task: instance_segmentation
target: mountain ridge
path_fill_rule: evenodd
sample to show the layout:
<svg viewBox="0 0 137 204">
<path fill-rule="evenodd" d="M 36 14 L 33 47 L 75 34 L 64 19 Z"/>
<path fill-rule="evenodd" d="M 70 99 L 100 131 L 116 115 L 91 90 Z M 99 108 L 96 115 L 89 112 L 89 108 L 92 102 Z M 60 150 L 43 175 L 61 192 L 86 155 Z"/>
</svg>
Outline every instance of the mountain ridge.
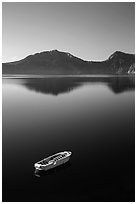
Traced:
<svg viewBox="0 0 137 204">
<path fill-rule="evenodd" d="M 26 57 L 20 60 L 12 62 L 4 63 L 2 63 L 2 74 L 6 75 L 7 74 L 34 74 L 38 75 L 41 74 L 50 75 L 67 74 L 65 75 L 74 74 L 78 75 L 87 74 L 134 74 L 135 72 L 135 56 L 134 54 L 130 54 L 119 51 L 117 51 L 110 55 L 109 58 L 103 61 L 87 61 L 77 57 L 67 52 L 62 52 L 57 50 L 54 50 L 50 51 L 45 51 L 31 55 L 29 55 Z"/>
</svg>

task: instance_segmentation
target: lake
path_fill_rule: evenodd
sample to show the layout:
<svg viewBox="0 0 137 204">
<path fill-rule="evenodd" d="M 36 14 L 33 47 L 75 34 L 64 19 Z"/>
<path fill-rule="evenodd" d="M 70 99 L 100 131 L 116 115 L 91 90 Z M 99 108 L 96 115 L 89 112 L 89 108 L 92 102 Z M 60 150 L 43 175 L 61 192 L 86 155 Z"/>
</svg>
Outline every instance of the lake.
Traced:
<svg viewBox="0 0 137 204">
<path fill-rule="evenodd" d="M 92 201 L 116 201 L 135 201 L 135 78 L 126 76 L 99 76 L 63 77 L 59 76 L 41 77 L 36 77 L 15 77 L 3 78 L 2 108 L 3 112 L 2 147 L 2 200 L 8 202 L 43 201 Z M 34 163 L 48 156 L 64 150 L 72 151 L 72 156 L 69 162 L 65 165 L 41 174 L 36 174 L 34 167 Z"/>
</svg>

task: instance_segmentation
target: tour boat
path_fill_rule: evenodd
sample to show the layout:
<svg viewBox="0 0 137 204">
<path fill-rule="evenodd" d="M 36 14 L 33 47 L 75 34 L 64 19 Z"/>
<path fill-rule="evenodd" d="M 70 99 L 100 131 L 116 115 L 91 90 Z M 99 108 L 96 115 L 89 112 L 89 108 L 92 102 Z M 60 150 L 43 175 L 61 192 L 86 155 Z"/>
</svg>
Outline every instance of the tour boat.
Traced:
<svg viewBox="0 0 137 204">
<path fill-rule="evenodd" d="M 63 164 L 69 161 L 70 157 L 72 153 L 69 151 L 65 151 L 63 152 L 57 153 L 42 160 L 34 164 L 34 166 L 36 169 L 37 170 L 42 170 L 46 171 L 53 168 Z"/>
</svg>

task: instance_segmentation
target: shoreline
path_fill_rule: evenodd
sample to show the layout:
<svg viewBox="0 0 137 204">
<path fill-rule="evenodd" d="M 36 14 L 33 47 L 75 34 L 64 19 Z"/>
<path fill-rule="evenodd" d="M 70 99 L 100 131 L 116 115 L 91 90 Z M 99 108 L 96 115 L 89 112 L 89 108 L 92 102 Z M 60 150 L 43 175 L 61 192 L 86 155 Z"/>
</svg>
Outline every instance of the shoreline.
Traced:
<svg viewBox="0 0 137 204">
<path fill-rule="evenodd" d="M 116 74 L 103 74 L 105 75 L 101 74 L 98 74 L 94 75 L 96 74 L 90 75 L 92 74 L 88 75 L 15 75 L 9 74 L 7 75 L 2 75 L 2 78 L 65 78 L 78 77 L 82 77 L 80 78 L 84 77 L 88 77 L 90 78 L 95 77 L 93 78 L 97 77 L 101 77 L 99 78 L 104 77 L 135 77 L 135 74 L 122 74 L 124 75 Z"/>
</svg>

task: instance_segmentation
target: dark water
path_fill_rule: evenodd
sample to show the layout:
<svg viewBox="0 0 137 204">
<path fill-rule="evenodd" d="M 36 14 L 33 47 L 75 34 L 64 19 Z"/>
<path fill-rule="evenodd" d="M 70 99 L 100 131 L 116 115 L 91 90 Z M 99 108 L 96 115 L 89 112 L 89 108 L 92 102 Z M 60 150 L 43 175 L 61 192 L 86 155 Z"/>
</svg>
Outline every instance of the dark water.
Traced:
<svg viewBox="0 0 137 204">
<path fill-rule="evenodd" d="M 100 201 L 134 201 L 134 179 L 135 167 L 134 160 L 135 120 L 135 106 L 134 77 L 57 77 L 59 78 L 52 77 L 48 78 L 25 78 L 3 79 L 3 168 L 2 191 L 3 195 L 2 200 L 5 201 Z M 69 163 L 52 171 L 39 175 L 35 174 L 34 167 L 34 163 L 50 155 L 65 150 L 70 150 L 73 154 Z"/>
</svg>

